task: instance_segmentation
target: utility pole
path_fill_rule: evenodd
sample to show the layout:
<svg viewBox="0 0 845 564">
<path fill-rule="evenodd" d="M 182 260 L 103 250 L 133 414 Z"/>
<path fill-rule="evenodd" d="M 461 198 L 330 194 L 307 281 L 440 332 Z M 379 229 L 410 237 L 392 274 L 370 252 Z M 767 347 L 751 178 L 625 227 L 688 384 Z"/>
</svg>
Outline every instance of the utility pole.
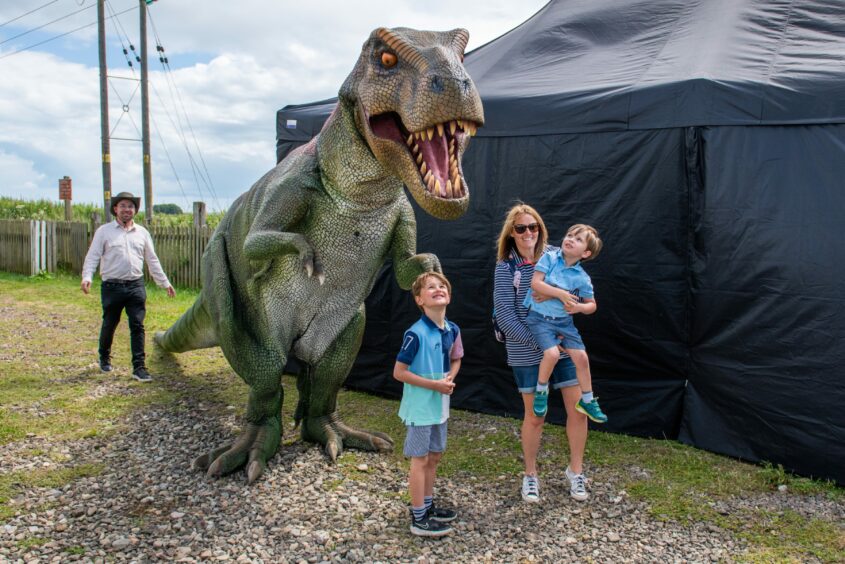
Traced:
<svg viewBox="0 0 845 564">
<path fill-rule="evenodd" d="M 110 138 L 108 110 L 108 84 L 106 54 L 105 19 L 104 0 L 98 0 L 98 34 L 99 56 L 100 98 L 101 120 L 101 138 L 104 218 L 106 222 L 110 221 L 111 215 L 111 210 L 109 205 L 111 196 L 111 171 Z"/>
<path fill-rule="evenodd" d="M 141 70 L 142 129 L 143 172 L 144 184 L 145 220 L 147 225 L 151 224 L 153 217 L 153 201 L 151 175 L 150 144 L 149 111 L 148 76 L 147 51 L 147 25 L 146 0 L 139 0 L 140 6 L 140 46 Z"/>
</svg>

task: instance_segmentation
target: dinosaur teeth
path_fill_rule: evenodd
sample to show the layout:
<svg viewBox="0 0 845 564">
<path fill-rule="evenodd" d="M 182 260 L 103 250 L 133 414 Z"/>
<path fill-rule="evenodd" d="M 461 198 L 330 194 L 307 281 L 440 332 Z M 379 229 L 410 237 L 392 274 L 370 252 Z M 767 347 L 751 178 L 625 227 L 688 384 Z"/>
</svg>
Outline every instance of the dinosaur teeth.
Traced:
<svg viewBox="0 0 845 564">
<path fill-rule="evenodd" d="M 453 186 L 451 180 L 447 180 L 445 189 L 446 187 L 445 195 L 448 199 L 454 197 L 453 190 Z"/>
<path fill-rule="evenodd" d="M 406 143 L 409 147 L 412 146 L 413 140 L 414 140 L 414 136 L 413 134 L 409 134 L 408 139 L 407 137 Z"/>
<path fill-rule="evenodd" d="M 436 126 L 437 132 L 440 137 L 444 136 L 444 127 L 442 123 L 438 123 Z"/>
<path fill-rule="evenodd" d="M 427 171 L 427 166 L 425 162 L 421 162 L 423 163 L 420 166 L 420 172 L 424 175 Z"/>
<path fill-rule="evenodd" d="M 419 147 L 415 142 L 412 147 L 412 150 L 415 155 L 417 155 L 420 151 Z"/>
<path fill-rule="evenodd" d="M 463 131 L 464 127 L 464 123 L 463 120 L 459 119 L 457 119 L 457 124 Z"/>
<path fill-rule="evenodd" d="M 453 185 L 453 190 L 455 194 L 456 197 L 460 197 L 462 194 L 462 190 L 461 192 L 462 185 L 460 177 L 456 175 L 453 180 L 454 180 Z"/>
<path fill-rule="evenodd" d="M 422 162 L 423 164 L 423 157 L 422 153 L 419 153 L 416 158 L 416 160 L 418 167 Z"/>
<path fill-rule="evenodd" d="M 443 196 L 446 195 L 442 192 L 442 188 L 439 179 L 435 179 L 434 184 L 434 190 L 437 195 Z"/>
<path fill-rule="evenodd" d="M 453 137 L 457 128 L 457 125 L 454 119 L 449 122 L 449 127 L 450 133 Z"/>
<path fill-rule="evenodd" d="M 430 127 L 426 129 L 426 134 L 429 141 L 433 139 L 434 135 L 434 128 L 432 127 Z"/>
<path fill-rule="evenodd" d="M 435 181 L 433 177 L 433 175 L 430 175 L 427 180 L 426 183 L 428 190 L 433 193 L 435 186 Z"/>
<path fill-rule="evenodd" d="M 424 182 L 428 185 L 433 177 L 433 175 L 430 170 L 426 172 L 424 178 Z"/>
</svg>

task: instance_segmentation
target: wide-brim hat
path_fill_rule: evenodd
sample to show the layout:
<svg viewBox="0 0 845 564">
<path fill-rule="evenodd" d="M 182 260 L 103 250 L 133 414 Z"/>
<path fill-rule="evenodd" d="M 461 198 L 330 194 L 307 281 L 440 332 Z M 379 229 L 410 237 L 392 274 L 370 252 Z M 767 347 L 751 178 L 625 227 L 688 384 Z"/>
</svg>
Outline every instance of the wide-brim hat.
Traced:
<svg viewBox="0 0 845 564">
<path fill-rule="evenodd" d="M 132 193 L 126 192 L 121 192 L 114 196 L 110 198 L 110 209 L 113 210 L 116 205 L 122 200 L 131 200 L 135 206 L 136 212 L 140 210 L 140 197 L 135 197 Z"/>
</svg>

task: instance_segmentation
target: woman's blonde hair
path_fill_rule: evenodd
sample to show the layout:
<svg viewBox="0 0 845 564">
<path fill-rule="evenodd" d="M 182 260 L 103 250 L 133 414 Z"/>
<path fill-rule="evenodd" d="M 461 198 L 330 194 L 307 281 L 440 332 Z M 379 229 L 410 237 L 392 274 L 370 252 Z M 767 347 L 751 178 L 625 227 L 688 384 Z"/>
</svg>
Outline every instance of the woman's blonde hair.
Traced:
<svg viewBox="0 0 845 564">
<path fill-rule="evenodd" d="M 538 225 L 538 233 L 537 242 L 535 246 L 533 260 L 535 263 L 541 257 L 548 242 L 548 233 L 541 217 L 537 211 L 529 205 L 520 202 L 512 207 L 507 214 L 498 239 L 497 252 L 497 260 L 508 260 L 512 250 L 517 247 L 512 234 L 516 220 L 520 215 L 527 214 L 532 216 Z"/>
</svg>

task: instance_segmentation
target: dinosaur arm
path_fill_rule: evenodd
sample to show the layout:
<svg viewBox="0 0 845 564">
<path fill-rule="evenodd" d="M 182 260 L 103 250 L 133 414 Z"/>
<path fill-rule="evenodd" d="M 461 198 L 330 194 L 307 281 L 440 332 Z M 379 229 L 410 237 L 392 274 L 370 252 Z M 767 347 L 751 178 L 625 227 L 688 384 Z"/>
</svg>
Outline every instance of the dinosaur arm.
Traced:
<svg viewBox="0 0 845 564">
<path fill-rule="evenodd" d="M 427 272 L 433 271 L 442 272 L 438 258 L 434 254 L 428 253 L 416 254 L 416 222 L 412 207 L 406 200 L 400 211 L 399 219 L 394 229 L 390 253 L 393 260 L 393 267 L 399 287 L 405 290 L 409 289 L 418 275 Z"/>
<path fill-rule="evenodd" d="M 243 249 L 245 258 L 255 261 L 266 261 L 282 254 L 297 253 L 301 255 L 309 253 L 313 254 L 311 246 L 301 234 L 287 231 L 292 226 L 299 222 L 305 215 L 307 211 L 307 203 L 302 191 L 294 189 L 285 189 L 273 190 L 273 203 L 266 201 L 260 208 L 245 239 Z"/>
</svg>

